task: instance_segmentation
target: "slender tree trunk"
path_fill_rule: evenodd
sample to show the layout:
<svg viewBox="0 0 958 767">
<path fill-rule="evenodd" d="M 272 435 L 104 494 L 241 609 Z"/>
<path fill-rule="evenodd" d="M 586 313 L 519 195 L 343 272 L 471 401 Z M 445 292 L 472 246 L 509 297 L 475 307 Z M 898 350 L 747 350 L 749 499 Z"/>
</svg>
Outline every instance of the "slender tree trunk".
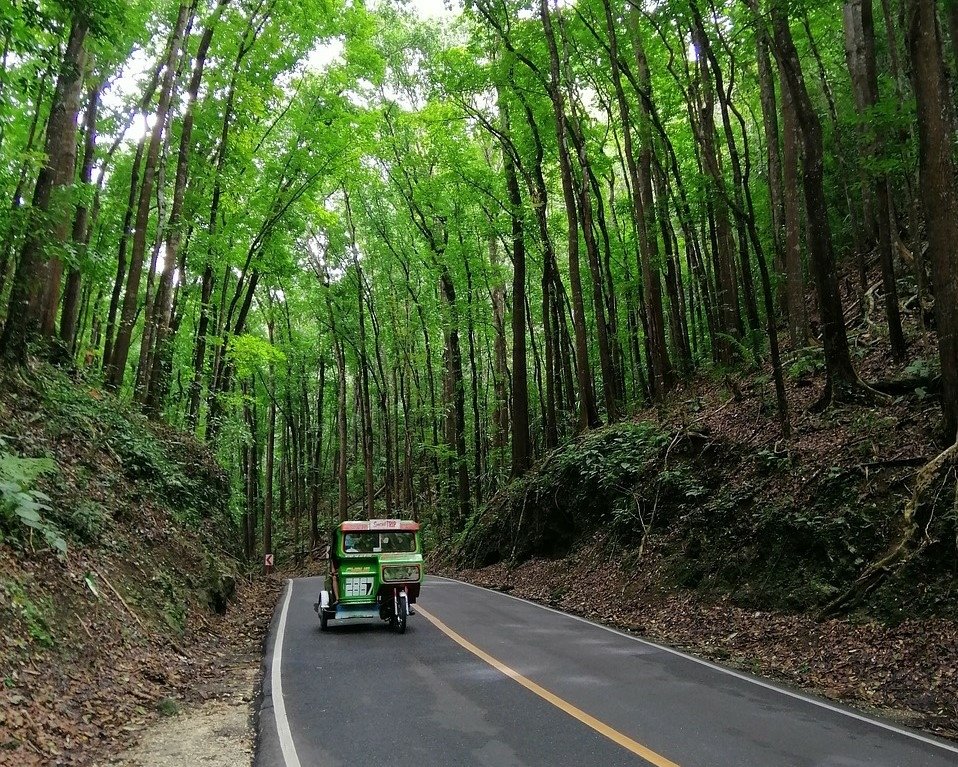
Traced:
<svg viewBox="0 0 958 767">
<path fill-rule="evenodd" d="M 793 101 L 782 75 L 782 80 L 783 174 L 783 204 L 785 287 L 789 333 L 793 350 L 808 345 L 809 334 L 801 251 L 799 182 L 799 132 Z"/>
<path fill-rule="evenodd" d="M 81 283 L 81 273 L 78 262 L 71 263 L 63 299 L 60 323 L 60 339 L 66 349 L 72 351 L 75 347 Z M 96 150 L 96 123 L 99 100 L 99 87 L 91 90 L 87 100 L 87 107 L 85 119 L 84 152 L 79 181 L 86 187 L 91 183 Z M 89 240 L 89 207 L 83 202 L 77 205 L 74 217 L 72 235 L 75 250 L 74 259 L 80 258 Z"/>
<path fill-rule="evenodd" d="M 845 36 L 845 52 L 859 118 L 863 123 L 863 133 L 869 132 L 863 121 L 869 120 L 869 113 L 877 106 L 879 99 L 874 23 L 871 0 L 844 0 L 843 17 Z M 900 361 L 904 359 L 906 348 L 901 322 L 894 265 L 894 256 L 892 236 L 892 209 L 889 190 L 889 180 L 885 172 L 876 172 L 872 180 L 873 195 L 877 220 L 878 243 L 886 317 L 893 356 Z M 875 137 L 866 138 L 865 155 L 874 165 L 880 161 L 882 153 L 882 139 L 878 132 L 871 131 Z"/>
<path fill-rule="evenodd" d="M 504 458 L 504 454 L 509 444 L 511 420 L 510 415 L 509 380 L 505 323 L 506 305 L 506 285 L 497 277 L 491 292 L 494 333 L 493 376 L 494 403 L 492 419 L 493 423 L 492 445 L 495 458 L 495 476 L 497 483 Z M 515 270 L 515 250 L 518 246 L 523 251 L 521 255 L 524 262 L 524 239 L 521 217 L 519 221 L 519 231 L 515 232 L 515 216 L 521 216 L 521 209 L 516 208 L 510 215 L 513 225 L 513 262 Z M 489 259 L 493 270 L 498 270 L 500 263 L 497 235 L 493 234 L 489 238 Z M 528 451 L 528 427 L 526 427 L 527 448 Z M 522 323 L 523 341 L 525 333 L 524 323 Z M 506 152 L 503 152 L 504 165 Z M 522 263 L 523 273 L 526 266 Z"/>
<path fill-rule="evenodd" d="M 503 147 L 503 165 L 510 207 L 513 270 L 512 291 L 514 309 L 511 321 L 512 347 L 512 380 L 511 419 L 512 439 L 511 472 L 514 477 L 521 476 L 531 464 L 525 312 L 514 308 L 524 306 L 526 294 L 526 258 L 522 200 L 514 161 L 510 153 Z M 510 113 L 507 105 L 500 96 L 500 110 L 504 134 L 511 135 Z M 501 365 L 505 373 L 505 340 L 503 331 L 501 345 L 497 338 L 496 350 L 497 368 Z M 500 292 L 496 310 L 504 312 L 504 298 Z M 502 389 L 497 391 L 497 398 L 505 394 L 504 379 Z"/>
<path fill-rule="evenodd" d="M 270 364 L 269 377 L 270 391 L 267 392 L 270 402 L 268 411 L 267 438 L 265 464 L 265 487 L 263 521 L 263 549 L 265 555 L 273 554 L 272 530 L 273 524 L 274 476 L 276 417 L 276 409 L 275 372 Z"/>
<path fill-rule="evenodd" d="M 256 559 L 259 497 L 259 446 L 257 422 L 255 403 L 252 399 L 255 394 L 255 387 L 244 385 L 244 414 L 251 441 L 247 449 L 248 454 L 247 465 L 247 491 L 246 536 L 248 558 L 252 561 Z"/>
<path fill-rule="evenodd" d="M 446 347 L 447 431 L 447 442 L 454 451 L 456 497 L 455 510 L 450 519 L 452 532 L 457 534 L 470 514 L 470 488 L 465 439 L 465 398 L 462 359 L 459 340 L 459 323 L 456 305 L 456 293 L 451 274 L 446 266 L 442 265 L 440 269 L 440 291 L 449 316 L 446 321 L 445 340 Z"/>
<path fill-rule="evenodd" d="M 23 149 L 24 158 L 21 162 L 17 182 L 12 194 L 9 209 L 9 223 L 3 237 L 3 242 L 0 251 L 0 304 L 6 309 L 3 299 L 9 276 L 12 256 L 21 234 L 22 227 L 16 225 L 15 214 L 22 207 L 24 191 L 26 187 L 28 174 L 31 167 L 29 156 L 34 149 L 40 128 L 41 116 L 46 99 L 46 94 L 53 69 L 52 64 L 39 78 L 36 96 L 33 101 L 33 112 Z"/>
<path fill-rule="evenodd" d="M 323 265 L 324 272 L 322 276 L 337 372 L 337 414 L 336 418 L 338 451 L 336 466 L 336 474 L 338 489 L 338 519 L 345 522 L 348 518 L 348 452 L 347 429 L 347 379 L 345 351 L 339 335 L 336 310 L 330 293 L 328 276 Z"/>
<path fill-rule="evenodd" d="M 627 9 L 626 20 L 635 58 L 637 73 L 635 85 L 639 93 L 640 118 L 639 123 L 640 137 L 639 162 L 635 162 L 628 104 L 621 83 L 617 40 L 609 0 L 605 1 L 605 12 L 613 63 L 612 72 L 622 124 L 624 147 L 629 176 L 634 222 L 639 244 L 639 261 L 638 266 L 642 287 L 641 312 L 644 316 L 648 332 L 646 339 L 649 351 L 649 380 L 654 396 L 661 397 L 671 388 L 673 375 L 666 344 L 665 325 L 658 261 L 658 244 L 655 220 L 655 204 L 653 195 L 652 166 L 653 145 L 651 131 L 653 112 L 651 75 L 639 26 L 638 10 L 632 5 Z"/>
<path fill-rule="evenodd" d="M 666 293 L 668 297 L 668 319 L 669 331 L 679 374 L 686 377 L 692 369 L 691 352 L 689 346 L 685 305 L 678 245 L 669 213 L 666 173 L 662 170 L 653 169 L 653 178 L 655 185 L 656 203 L 658 207 L 657 218 L 661 228 L 666 267 Z"/>
<path fill-rule="evenodd" d="M 152 134 L 147 154 L 142 185 L 140 191 L 133 238 L 133 245 L 121 315 L 120 324 L 106 376 L 106 384 L 110 389 L 117 390 L 122 386 L 135 323 L 144 256 L 145 256 L 152 196 L 157 174 L 157 166 L 163 135 L 172 98 L 176 71 L 181 51 L 181 43 L 190 12 L 190 6 L 181 2 L 171 37 L 171 42 Z"/>
<path fill-rule="evenodd" d="M 699 81 L 703 91 L 698 107 L 697 131 L 703 163 L 713 186 L 717 193 L 711 204 L 714 216 L 715 242 L 714 253 L 717 303 L 719 308 L 720 332 L 714 339 L 719 361 L 730 365 L 737 351 L 727 337 L 742 338 L 743 328 L 739 309 L 740 303 L 733 253 L 734 245 L 725 190 L 724 172 L 716 145 L 715 108 L 715 93 L 707 57 L 708 44 L 703 30 L 700 25 L 693 25 L 693 36 L 698 57 Z"/>
<path fill-rule="evenodd" d="M 562 399 L 561 394 L 562 386 L 560 374 L 559 324 L 555 321 L 557 297 L 557 268 L 553 242 L 548 223 L 548 191 L 543 170 L 544 147 L 532 110 L 527 101 L 523 101 L 525 120 L 533 138 L 534 154 L 528 186 L 530 202 L 535 212 L 538 230 L 543 250 L 542 303 L 545 380 L 545 397 L 539 397 L 543 412 L 545 449 L 550 450 L 558 445 L 558 414 Z M 521 308 L 526 301 L 521 294 L 516 294 L 517 283 L 514 268 L 513 291 L 513 365 L 519 360 L 518 348 L 525 349 L 525 331 L 519 347 L 520 340 L 516 334 L 516 323 L 521 322 L 523 331 L 527 328 L 525 318 L 516 320 L 517 306 Z M 525 430 L 515 419 L 519 414 L 516 410 L 516 396 L 524 396 L 519 392 L 518 377 L 522 371 L 513 370 L 513 450 L 517 433 L 528 435 L 528 395 L 526 386 Z M 513 211 L 521 201 L 520 195 L 509 193 Z M 531 464 L 531 441 L 527 441 L 526 460 Z M 521 265 L 525 266 L 525 247 L 523 239 L 523 247 L 517 252 L 523 256 Z M 531 334 L 532 327 L 529 323 L 528 328 Z"/>
<path fill-rule="evenodd" d="M 145 136 L 138 143 L 132 167 L 129 196 L 124 215 L 118 250 L 117 268 L 108 313 L 102 363 L 102 367 L 106 376 L 111 366 L 114 346 L 117 315 L 126 274 L 128 249 L 131 229 L 139 187 L 139 174 L 142 162 L 145 140 Z"/>
<path fill-rule="evenodd" d="M 745 310 L 749 328 L 752 333 L 752 350 L 756 360 L 759 355 L 758 339 L 754 332 L 760 327 L 748 244 L 749 240 L 748 231 L 750 211 L 746 211 L 743 199 L 743 189 L 746 183 L 743 177 L 742 165 L 730 117 L 734 72 L 734 54 L 729 50 L 729 84 L 725 86 L 725 77 L 715 53 L 697 6 L 693 1 L 691 7 L 694 22 L 699 30 L 700 39 L 714 82 L 733 179 L 731 193 L 723 182 L 719 188 L 720 194 L 727 198 L 728 205 L 733 211 L 736 223 L 736 233 L 739 255 L 739 266 Z M 724 42 L 721 32 L 717 31 L 719 38 Z"/>
<path fill-rule="evenodd" d="M 320 535 L 318 521 L 321 498 L 321 483 L 322 479 L 321 470 L 324 458 L 323 447 L 325 416 L 324 403 L 326 377 L 326 357 L 324 352 L 319 358 L 318 386 L 313 453 L 310 470 L 311 484 L 311 495 L 309 515 L 310 533 L 310 545 L 311 551 L 318 543 Z"/>
<path fill-rule="evenodd" d="M 860 286 L 863 293 L 867 282 L 867 268 L 866 257 L 876 241 L 873 202 L 871 198 L 871 191 L 865 182 L 863 166 L 859 163 L 852 165 L 845 156 L 848 150 L 842 137 L 835 101 L 827 76 L 826 67 L 810 25 L 807 11 L 802 8 L 802 22 L 817 71 L 822 92 L 825 97 L 840 171 L 839 176 L 846 202 L 855 251 L 858 258 Z M 860 176 L 861 198 L 861 217 L 853 197 L 850 181 L 855 172 Z"/>
<path fill-rule="evenodd" d="M 592 283 L 593 308 L 595 323 L 595 333 L 598 343 L 601 379 L 607 420 L 613 422 L 618 419 L 619 411 L 616 395 L 615 372 L 614 368 L 603 294 L 603 282 L 594 227 L 594 220 L 589 181 L 591 170 L 584 142 L 584 137 L 578 134 L 574 115 L 569 124 L 569 135 L 577 152 L 581 176 L 579 180 L 578 201 L 584 241 Z"/>
<path fill-rule="evenodd" d="M 216 26 L 223 10 L 230 0 L 218 0 L 216 11 L 206 25 L 193 61 L 193 68 L 186 96 L 186 105 L 181 131 L 172 203 L 166 230 L 165 266 L 154 304 L 153 317 L 146 320 L 152 324 L 152 348 L 147 356 L 153 359 L 144 381 L 144 401 L 147 412 L 156 415 L 160 413 L 167 383 L 162 374 L 162 361 L 166 359 L 170 340 L 169 322 L 173 289 L 174 270 L 180 263 L 180 250 L 183 237 L 183 217 L 182 213 L 188 178 L 195 110 L 208 52 Z M 185 280 L 185 274 L 181 274 L 181 280 Z"/>
<path fill-rule="evenodd" d="M 776 104 L 775 79 L 770 56 L 768 35 L 764 23 L 758 23 L 756 27 L 756 50 L 764 133 L 766 146 L 767 182 L 769 188 L 772 230 L 773 256 L 773 269 L 780 276 L 778 302 L 780 310 L 786 311 L 785 277 L 786 271 L 784 252 L 784 208 L 781 154 L 779 140 L 779 125 Z"/>
<path fill-rule="evenodd" d="M 474 285 L 467 255 L 463 260 L 467 283 L 467 333 L 469 353 L 471 408 L 472 412 L 473 456 L 473 500 L 476 505 L 481 505 L 483 497 L 483 479 L 486 475 L 482 421 L 480 414 L 480 373 L 476 358 Z M 460 246 L 465 254 L 464 243 L 460 239 Z"/>
<path fill-rule="evenodd" d="M 373 428 L 370 395 L 367 348 L 366 343 L 365 304 L 362 273 L 358 258 L 358 249 L 352 245 L 353 265 L 357 287 L 357 296 L 359 336 L 358 343 L 359 369 L 357 378 L 360 407 L 363 463 L 364 469 L 364 505 L 368 519 L 375 518 L 375 485 L 373 459 Z"/>
<path fill-rule="evenodd" d="M 550 56 L 550 79 L 549 92 L 555 117 L 560 170 L 568 227 L 568 252 L 570 285 L 572 297 L 573 323 L 579 395 L 579 428 L 584 431 L 600 424 L 596 408 L 589 353 L 579 259 L 579 225 L 572 170 L 568 148 L 567 125 L 560 83 L 559 57 L 547 0 L 540 0 L 540 16 Z"/>
</svg>

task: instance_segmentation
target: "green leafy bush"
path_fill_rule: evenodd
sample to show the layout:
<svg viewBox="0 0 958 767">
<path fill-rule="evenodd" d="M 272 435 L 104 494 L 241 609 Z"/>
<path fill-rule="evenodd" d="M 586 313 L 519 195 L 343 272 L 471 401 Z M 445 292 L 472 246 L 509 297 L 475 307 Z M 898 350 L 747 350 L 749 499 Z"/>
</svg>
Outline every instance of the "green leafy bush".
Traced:
<svg viewBox="0 0 958 767">
<path fill-rule="evenodd" d="M 101 505 L 91 501 L 85 501 L 76 508 L 64 515 L 66 517 L 62 521 L 63 527 L 83 541 L 89 543 L 97 541 L 108 524 L 110 519 L 106 511 Z"/>
<path fill-rule="evenodd" d="M 66 553 L 67 545 L 64 537 L 59 529 L 49 518 L 51 499 L 44 493 L 32 487 L 39 477 L 59 471 L 56 462 L 49 458 L 28 458 L 20 457 L 8 451 L 5 441 L 0 438 L 0 522 L 5 533 L 18 540 L 23 540 L 26 532 L 27 539 L 32 543 L 34 530 L 42 535 L 47 545 L 61 553 Z"/>
<path fill-rule="evenodd" d="M 43 392 L 51 430 L 75 440 L 85 440 L 114 457 L 126 478 L 140 486 L 147 486 L 153 499 L 163 502 L 178 520 L 195 527 L 227 508 L 228 485 L 221 469 L 198 453 L 196 445 L 182 439 L 182 435 L 165 434 L 143 416 L 112 397 L 77 386 L 63 376 L 53 374 L 44 379 Z M 102 510 L 88 505 L 58 516 L 61 526 L 86 542 L 93 542 L 109 519 Z"/>
<path fill-rule="evenodd" d="M 580 537 L 602 525 L 623 538 L 642 535 L 654 515 L 673 514 L 685 504 L 696 504 L 709 492 L 680 457 L 689 434 L 681 442 L 683 447 L 672 450 L 667 467 L 664 460 L 674 436 L 650 422 L 624 422 L 591 432 L 553 452 L 522 479 L 512 483 L 473 516 L 459 540 L 459 558 L 462 563 L 484 565 L 504 558 L 519 560 L 532 556 L 562 556 Z"/>
<path fill-rule="evenodd" d="M 794 380 L 800 380 L 817 374 L 823 372 L 825 368 L 824 357 L 824 350 L 819 347 L 809 347 L 798 350 L 795 356 L 787 366 L 787 374 Z"/>
</svg>

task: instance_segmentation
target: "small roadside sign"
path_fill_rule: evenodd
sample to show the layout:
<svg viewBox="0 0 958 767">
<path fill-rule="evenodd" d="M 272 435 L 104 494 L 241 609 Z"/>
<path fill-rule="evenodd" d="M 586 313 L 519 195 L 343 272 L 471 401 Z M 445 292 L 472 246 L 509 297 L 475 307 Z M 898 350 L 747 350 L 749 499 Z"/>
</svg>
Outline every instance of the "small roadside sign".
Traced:
<svg viewBox="0 0 958 767">
<path fill-rule="evenodd" d="M 274 556 L 271 552 L 265 555 L 265 567 L 272 568 L 274 564 Z"/>
</svg>

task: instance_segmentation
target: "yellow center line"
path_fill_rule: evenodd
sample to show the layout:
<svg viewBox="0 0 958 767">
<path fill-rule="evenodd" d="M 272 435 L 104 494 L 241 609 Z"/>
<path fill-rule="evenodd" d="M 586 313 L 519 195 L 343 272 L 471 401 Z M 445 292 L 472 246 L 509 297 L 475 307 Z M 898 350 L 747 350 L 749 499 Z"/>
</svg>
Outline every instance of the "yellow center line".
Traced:
<svg viewBox="0 0 958 767">
<path fill-rule="evenodd" d="M 624 748 L 640 757 L 656 767 L 679 767 L 677 764 L 646 747 L 537 684 L 476 646 L 417 604 L 416 611 L 455 642 L 519 684 L 566 713 Z"/>
</svg>

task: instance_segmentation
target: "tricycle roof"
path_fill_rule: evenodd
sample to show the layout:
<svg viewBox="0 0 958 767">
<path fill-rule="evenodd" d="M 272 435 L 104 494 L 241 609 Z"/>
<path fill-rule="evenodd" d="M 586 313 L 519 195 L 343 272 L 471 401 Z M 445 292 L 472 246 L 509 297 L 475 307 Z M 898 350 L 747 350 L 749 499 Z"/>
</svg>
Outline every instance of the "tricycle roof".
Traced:
<svg viewBox="0 0 958 767">
<path fill-rule="evenodd" d="M 339 526 L 340 531 L 347 532 L 386 531 L 393 530 L 414 532 L 420 530 L 420 525 L 416 522 L 408 520 L 390 519 L 376 519 L 367 521 L 358 520 L 342 522 Z"/>
</svg>

